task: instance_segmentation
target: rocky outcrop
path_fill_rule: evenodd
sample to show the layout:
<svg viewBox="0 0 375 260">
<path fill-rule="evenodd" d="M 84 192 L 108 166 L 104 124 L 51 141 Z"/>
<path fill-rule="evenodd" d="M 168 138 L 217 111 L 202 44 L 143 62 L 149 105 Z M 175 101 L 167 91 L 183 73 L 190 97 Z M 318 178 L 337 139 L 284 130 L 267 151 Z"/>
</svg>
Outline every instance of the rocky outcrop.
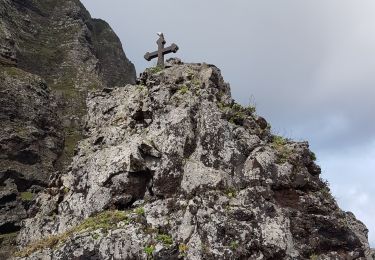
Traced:
<svg viewBox="0 0 375 260">
<path fill-rule="evenodd" d="M 45 83 L 38 77 L 16 68 L 8 67 L 0 67 L 0 185 L 0 229 L 1 243 L 12 243 L 11 239 L 20 228 L 20 221 L 27 217 L 27 212 L 32 203 L 33 199 L 38 192 L 48 185 L 48 180 L 55 170 L 55 164 L 63 149 L 64 133 L 56 113 L 56 103 Z M 11 247 L 1 249 L 0 258 L 4 259 Z"/>
<path fill-rule="evenodd" d="M 264 118 L 256 115 L 254 107 L 242 107 L 231 99 L 229 85 L 224 82 L 219 70 L 215 66 L 204 64 L 183 64 L 173 59 L 172 66 L 161 71 L 157 68 L 146 70 L 139 79 L 137 85 L 129 85 L 125 88 L 105 89 L 91 93 L 87 100 L 88 113 L 85 126 L 86 138 L 79 143 L 69 172 L 51 182 L 51 188 L 38 196 L 36 205 L 31 210 L 36 215 L 25 221 L 19 239 L 18 259 L 267 259 L 366 259 L 370 254 L 366 227 L 351 214 L 340 210 L 330 193 L 327 184 L 319 177 L 320 169 L 314 162 L 316 156 L 309 150 L 307 142 L 295 142 L 271 134 L 269 125 Z"/>
</svg>

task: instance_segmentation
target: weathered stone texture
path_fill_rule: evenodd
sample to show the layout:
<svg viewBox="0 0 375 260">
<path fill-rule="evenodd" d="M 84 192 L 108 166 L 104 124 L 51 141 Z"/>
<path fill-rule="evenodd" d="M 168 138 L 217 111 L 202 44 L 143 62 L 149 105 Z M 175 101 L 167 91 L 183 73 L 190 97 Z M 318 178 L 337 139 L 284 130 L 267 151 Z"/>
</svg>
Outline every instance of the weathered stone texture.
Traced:
<svg viewBox="0 0 375 260">
<path fill-rule="evenodd" d="M 125 88 L 106 89 L 92 93 L 87 100 L 88 112 L 85 128 L 87 138 L 80 142 L 69 172 L 62 175 L 48 191 L 38 197 L 35 217 L 27 219 L 19 237 L 20 258 L 31 259 L 146 259 L 151 256 L 155 259 L 366 259 L 370 259 L 366 227 L 350 213 L 343 212 L 332 197 L 326 184 L 320 177 L 320 168 L 314 163 L 314 156 L 306 142 L 296 142 L 272 135 L 268 124 L 264 119 L 256 115 L 252 107 L 244 108 L 232 101 L 228 84 L 224 82 L 219 70 L 215 66 L 204 64 L 185 64 L 172 62 L 173 66 L 162 71 L 148 70 L 140 76 L 137 85 L 129 85 Z M 115 226 L 83 225 L 101 212 L 113 212 L 127 215 L 126 219 L 118 222 Z M 59 241 L 51 245 L 50 241 Z"/>
</svg>

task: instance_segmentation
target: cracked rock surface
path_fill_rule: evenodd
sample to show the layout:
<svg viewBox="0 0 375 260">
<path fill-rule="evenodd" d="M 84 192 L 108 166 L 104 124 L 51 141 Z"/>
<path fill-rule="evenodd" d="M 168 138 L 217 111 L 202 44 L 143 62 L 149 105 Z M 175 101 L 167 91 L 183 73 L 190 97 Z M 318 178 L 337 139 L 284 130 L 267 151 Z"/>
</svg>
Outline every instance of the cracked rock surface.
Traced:
<svg viewBox="0 0 375 260">
<path fill-rule="evenodd" d="M 185 64 L 173 59 L 170 66 L 164 70 L 148 69 L 140 77 L 136 85 L 129 85 L 125 88 L 105 89 L 91 93 L 87 100 L 88 112 L 84 126 L 86 138 L 80 141 L 68 172 L 55 178 L 46 192 L 40 194 L 32 211 L 34 215 L 25 221 L 18 239 L 20 250 L 15 258 L 20 259 L 312 259 L 371 259 L 366 227 L 352 213 L 341 211 L 325 183 L 320 177 L 320 169 L 315 163 L 307 142 L 296 142 L 272 135 L 265 119 L 256 115 L 253 107 L 242 107 L 231 100 L 229 84 L 225 83 L 218 68 L 205 64 Z"/>
</svg>

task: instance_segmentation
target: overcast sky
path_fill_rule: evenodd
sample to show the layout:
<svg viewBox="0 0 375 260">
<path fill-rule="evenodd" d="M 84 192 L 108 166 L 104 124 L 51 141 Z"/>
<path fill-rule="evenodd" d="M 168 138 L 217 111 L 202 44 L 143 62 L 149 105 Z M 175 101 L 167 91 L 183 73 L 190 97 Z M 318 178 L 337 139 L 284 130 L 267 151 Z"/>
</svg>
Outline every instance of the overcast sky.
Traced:
<svg viewBox="0 0 375 260">
<path fill-rule="evenodd" d="M 143 59 L 144 52 L 156 50 L 156 32 L 163 31 L 168 44 L 174 42 L 181 48 L 176 55 L 186 62 L 205 62 L 214 64 L 221 69 L 226 80 L 231 84 L 233 97 L 245 106 L 251 100 L 256 103 L 258 114 L 264 116 L 272 125 L 274 133 L 299 140 L 308 140 L 323 170 L 322 176 L 330 182 L 333 193 L 342 208 L 352 212 L 368 226 L 371 245 L 375 246 L 375 196 L 375 125 L 375 0 L 285 0 L 281 1 L 249 0 L 159 0 L 82 0 L 93 17 L 105 19 L 120 37 L 127 56 L 135 64 L 138 74 L 151 64 Z"/>
</svg>

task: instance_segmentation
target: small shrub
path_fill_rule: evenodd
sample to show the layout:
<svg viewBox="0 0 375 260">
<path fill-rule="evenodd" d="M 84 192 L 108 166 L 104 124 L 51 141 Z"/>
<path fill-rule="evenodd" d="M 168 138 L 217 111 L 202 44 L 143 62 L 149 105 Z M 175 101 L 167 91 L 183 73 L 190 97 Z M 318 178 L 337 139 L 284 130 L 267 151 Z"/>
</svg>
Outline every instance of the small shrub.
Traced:
<svg viewBox="0 0 375 260">
<path fill-rule="evenodd" d="M 137 85 L 136 89 L 140 92 L 143 92 L 148 90 L 146 86 L 142 85 Z"/>
<path fill-rule="evenodd" d="M 185 85 L 183 85 L 179 88 L 178 93 L 182 95 L 186 94 L 189 90 L 189 88 Z"/>
<path fill-rule="evenodd" d="M 272 141 L 272 146 L 278 153 L 278 163 L 285 163 L 291 156 L 293 152 L 291 149 L 286 146 L 288 140 L 280 136 L 274 135 Z"/>
<path fill-rule="evenodd" d="M 145 214 L 145 211 L 143 207 L 139 207 L 134 210 L 134 211 L 137 215 L 142 216 Z"/>
<path fill-rule="evenodd" d="M 255 107 L 244 107 L 239 104 L 235 103 L 232 105 L 227 105 L 222 102 L 218 102 L 217 104 L 219 109 L 224 113 L 225 113 L 229 116 L 228 121 L 231 123 L 238 125 L 242 125 L 245 118 L 252 115 L 255 111 Z"/>
<path fill-rule="evenodd" d="M 231 241 L 230 246 L 230 247 L 232 250 L 236 250 L 237 249 L 239 245 L 238 241 Z"/>
<path fill-rule="evenodd" d="M 276 136 L 273 136 L 272 144 L 276 146 L 284 146 L 287 142 L 287 140 L 281 136 L 274 135 Z"/>
<path fill-rule="evenodd" d="M 149 71 L 153 74 L 155 74 L 160 72 L 164 69 L 163 68 L 159 66 L 154 66 L 156 67 L 149 68 Z"/>
<path fill-rule="evenodd" d="M 226 193 L 227 197 L 230 198 L 236 198 L 237 194 L 237 191 L 235 189 L 231 188 L 227 190 Z"/>
<path fill-rule="evenodd" d="M 32 201 L 34 196 L 34 194 L 30 192 L 21 192 L 20 194 L 21 200 L 26 201 Z"/>
<path fill-rule="evenodd" d="M 311 255 L 310 256 L 310 260 L 318 260 L 319 259 L 318 255 L 314 254 L 313 254 Z"/>
<path fill-rule="evenodd" d="M 100 235 L 97 233 L 93 233 L 92 236 L 93 239 L 96 240 L 98 239 Z"/>
<path fill-rule="evenodd" d="M 167 234 L 158 234 L 156 238 L 156 240 L 163 243 L 164 245 L 169 246 L 173 244 L 173 240 L 171 236 Z"/>
<path fill-rule="evenodd" d="M 321 189 L 321 193 L 324 199 L 332 199 L 332 194 L 331 196 L 330 189 L 327 187 L 323 187 L 325 188 Z"/>
<path fill-rule="evenodd" d="M 187 255 L 187 252 L 188 248 L 186 244 L 179 244 L 178 248 L 179 250 L 179 256 L 184 257 L 188 256 Z"/>
<path fill-rule="evenodd" d="M 311 152 L 310 155 L 311 160 L 316 161 L 317 159 L 317 158 L 314 152 Z"/>
<path fill-rule="evenodd" d="M 194 79 L 190 82 L 195 86 L 196 86 L 196 87 L 201 85 L 201 81 L 199 79 L 195 78 L 192 78 Z"/>
<path fill-rule="evenodd" d="M 195 76 L 195 72 L 193 70 L 189 69 L 187 73 L 187 78 L 189 79 L 193 79 Z"/>
<path fill-rule="evenodd" d="M 146 246 L 144 249 L 144 251 L 148 257 L 152 257 L 153 253 L 155 250 L 155 246 L 153 245 L 148 245 L 150 246 Z"/>
<path fill-rule="evenodd" d="M 230 109 L 230 106 L 225 104 L 224 103 L 220 101 L 221 102 L 217 102 L 217 105 L 219 109 L 223 112 L 225 112 Z"/>
</svg>

